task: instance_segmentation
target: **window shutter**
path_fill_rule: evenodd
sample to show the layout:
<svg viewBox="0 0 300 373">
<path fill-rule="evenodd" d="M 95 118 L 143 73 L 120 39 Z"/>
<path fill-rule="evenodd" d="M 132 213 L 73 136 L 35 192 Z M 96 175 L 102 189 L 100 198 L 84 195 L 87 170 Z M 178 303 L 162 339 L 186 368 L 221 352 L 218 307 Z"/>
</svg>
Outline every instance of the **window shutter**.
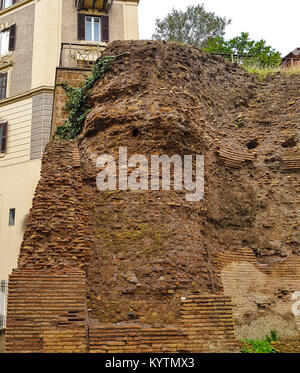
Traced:
<svg viewBox="0 0 300 373">
<path fill-rule="evenodd" d="M 0 100 L 6 98 L 7 86 L 7 78 L 8 74 L 6 73 L 0 73 Z"/>
<path fill-rule="evenodd" d="M 15 50 L 16 33 L 16 24 L 13 24 L 10 28 L 9 45 L 9 51 L 11 51 Z"/>
<path fill-rule="evenodd" d="M 0 152 L 2 153 L 6 152 L 7 148 L 7 131 L 8 123 L 6 122 L 0 124 L 2 127 L 2 137 L 0 147 Z"/>
<path fill-rule="evenodd" d="M 109 42 L 109 16 L 101 16 L 101 31 L 102 41 L 105 42 Z"/>
<path fill-rule="evenodd" d="M 3 5 L 4 1 L 5 0 L 0 0 L 0 9 L 3 10 L 3 7 L 4 3 Z"/>
<path fill-rule="evenodd" d="M 78 13 L 78 40 L 85 40 L 85 15 L 81 13 Z"/>
</svg>

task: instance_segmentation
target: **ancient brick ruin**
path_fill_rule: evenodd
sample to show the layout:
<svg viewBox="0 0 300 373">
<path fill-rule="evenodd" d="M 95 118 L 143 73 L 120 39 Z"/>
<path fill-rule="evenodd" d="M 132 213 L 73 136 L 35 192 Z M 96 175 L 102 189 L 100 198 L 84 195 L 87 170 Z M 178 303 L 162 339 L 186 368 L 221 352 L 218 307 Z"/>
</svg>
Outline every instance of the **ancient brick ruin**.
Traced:
<svg viewBox="0 0 300 373">
<path fill-rule="evenodd" d="M 129 53 L 113 61 L 111 68 L 93 89 L 90 101 L 92 110 L 88 115 L 82 132 L 77 141 L 54 140 L 49 143 L 44 154 L 41 177 L 34 199 L 19 257 L 18 267 L 10 277 L 8 307 L 6 351 L 13 352 L 209 352 L 238 351 L 237 338 L 262 337 L 274 329 L 283 337 L 289 337 L 287 344 L 280 342 L 276 348 L 290 351 L 296 343 L 300 325 L 300 320 L 292 314 L 292 293 L 300 290 L 300 271 L 299 122 L 300 116 L 299 77 L 274 76 L 262 83 L 241 68 L 215 56 L 208 56 L 195 48 L 160 42 L 114 42 L 105 50 L 104 55 L 118 55 L 125 51 Z M 129 155 L 176 154 L 203 154 L 205 158 L 205 198 L 201 201 L 192 203 L 185 201 L 183 191 L 118 191 L 100 192 L 96 186 L 96 157 L 107 152 L 118 159 L 120 146 L 127 146 Z M 60 125 L 68 115 L 63 108 L 64 94 L 61 87 L 57 87 L 54 119 Z M 57 81 L 67 80 L 76 85 L 82 81 L 78 71 L 58 71 Z"/>
</svg>

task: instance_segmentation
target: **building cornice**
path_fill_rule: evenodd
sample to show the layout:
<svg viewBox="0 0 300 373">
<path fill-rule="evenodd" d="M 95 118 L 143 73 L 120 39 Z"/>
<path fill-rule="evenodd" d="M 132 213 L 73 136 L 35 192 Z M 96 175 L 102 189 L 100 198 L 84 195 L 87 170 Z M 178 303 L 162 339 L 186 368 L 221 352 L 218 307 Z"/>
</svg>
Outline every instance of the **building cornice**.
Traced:
<svg viewBox="0 0 300 373">
<path fill-rule="evenodd" d="M 27 99 L 42 93 L 54 93 L 54 87 L 46 86 L 42 86 L 26 92 L 22 94 L 10 97 L 7 98 L 0 101 L 0 107 L 6 106 L 6 105 L 20 101 Z"/>
</svg>

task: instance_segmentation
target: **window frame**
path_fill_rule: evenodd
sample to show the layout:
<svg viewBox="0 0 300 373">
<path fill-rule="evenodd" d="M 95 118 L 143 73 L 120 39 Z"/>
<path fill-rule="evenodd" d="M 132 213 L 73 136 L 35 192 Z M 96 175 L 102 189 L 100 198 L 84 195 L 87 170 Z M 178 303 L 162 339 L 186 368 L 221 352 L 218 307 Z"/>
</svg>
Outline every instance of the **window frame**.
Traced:
<svg viewBox="0 0 300 373">
<path fill-rule="evenodd" d="M 16 220 L 16 209 L 14 208 L 10 208 L 9 211 L 9 224 L 7 224 L 11 227 L 15 226 Z"/>
<path fill-rule="evenodd" d="M 109 32 L 109 21 L 110 17 L 108 16 L 101 15 L 95 14 L 90 14 L 78 12 L 77 29 L 77 39 L 83 42 L 92 43 L 108 43 L 110 39 Z M 86 33 L 86 24 L 86 20 L 88 17 L 93 18 L 99 18 L 99 41 L 87 40 Z M 96 37 L 92 37 L 93 40 Z M 94 27 L 92 27 L 93 29 L 94 31 Z"/>
<path fill-rule="evenodd" d="M 5 29 L 0 31 L 0 58 L 1 58 L 6 55 L 15 50 L 16 40 L 16 24 L 14 23 L 9 27 Z M 6 42 L 6 47 L 7 47 L 4 53 L 3 54 L 1 50 L 2 48 L 2 35 L 6 33 L 7 33 Z"/>
<path fill-rule="evenodd" d="M 86 15 L 85 16 L 85 41 L 93 42 L 97 42 L 98 43 L 102 41 L 101 22 L 101 18 L 100 16 Z M 88 40 L 87 37 L 87 19 L 90 18 L 91 20 L 91 39 L 93 40 Z M 95 19 L 98 19 L 98 40 L 95 40 Z"/>
<path fill-rule="evenodd" d="M 10 29 L 5 29 L 0 32 L 0 57 L 7 55 L 10 52 L 9 47 L 10 33 Z M 5 42 L 6 44 L 6 48 L 4 52 L 2 54 L 2 49 L 3 37 L 6 33 L 7 34 Z"/>
</svg>

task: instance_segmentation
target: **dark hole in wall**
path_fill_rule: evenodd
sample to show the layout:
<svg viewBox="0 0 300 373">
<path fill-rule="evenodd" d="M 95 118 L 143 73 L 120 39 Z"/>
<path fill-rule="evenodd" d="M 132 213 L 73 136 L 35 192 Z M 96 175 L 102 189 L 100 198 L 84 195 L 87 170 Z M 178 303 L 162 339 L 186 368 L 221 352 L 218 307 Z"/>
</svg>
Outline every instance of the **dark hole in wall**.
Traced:
<svg viewBox="0 0 300 373">
<path fill-rule="evenodd" d="M 249 150 L 254 149 L 258 146 L 258 142 L 257 139 L 252 139 L 254 140 L 249 141 L 246 145 Z"/>
<path fill-rule="evenodd" d="M 137 137 L 139 134 L 139 132 L 138 128 L 134 128 L 132 132 L 132 136 L 135 137 Z"/>
<path fill-rule="evenodd" d="M 283 146 L 281 147 L 288 148 L 296 146 L 297 142 L 294 138 L 291 138 L 287 140 L 281 144 Z"/>
</svg>

